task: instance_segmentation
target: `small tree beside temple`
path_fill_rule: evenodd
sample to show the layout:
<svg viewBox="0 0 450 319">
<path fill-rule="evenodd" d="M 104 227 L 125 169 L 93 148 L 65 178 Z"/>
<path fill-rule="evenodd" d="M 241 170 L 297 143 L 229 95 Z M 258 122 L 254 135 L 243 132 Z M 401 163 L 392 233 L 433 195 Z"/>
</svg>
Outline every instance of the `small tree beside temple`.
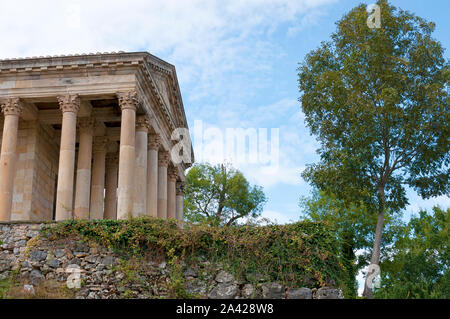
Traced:
<svg viewBox="0 0 450 319">
<path fill-rule="evenodd" d="M 185 219 L 191 222 L 207 222 L 219 226 L 229 226 L 237 223 L 239 219 L 247 217 L 255 218 L 259 216 L 266 201 L 265 195 L 260 186 L 251 186 L 242 173 L 229 165 L 222 164 L 214 166 L 207 164 L 196 164 L 191 168 L 186 176 L 186 188 L 184 204 L 184 213 Z"/>
</svg>

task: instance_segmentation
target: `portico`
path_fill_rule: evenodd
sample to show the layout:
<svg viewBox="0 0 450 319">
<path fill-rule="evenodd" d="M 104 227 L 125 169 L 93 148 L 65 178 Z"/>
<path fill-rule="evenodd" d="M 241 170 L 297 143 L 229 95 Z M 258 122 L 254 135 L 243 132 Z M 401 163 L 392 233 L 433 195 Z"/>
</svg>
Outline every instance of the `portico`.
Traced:
<svg viewBox="0 0 450 319">
<path fill-rule="evenodd" d="M 182 192 L 185 179 L 184 172 L 193 162 L 192 146 L 182 151 L 191 153 L 191 161 L 187 163 L 173 158 L 170 151 L 178 141 L 171 140 L 172 132 L 178 128 L 188 128 L 174 66 L 145 52 L 129 53 L 113 53 L 0 60 L 0 103 L 3 115 L 0 121 L 1 152 L 0 159 L 0 221 L 23 220 L 112 219 L 125 219 L 130 217 L 147 216 L 182 219 Z"/>
</svg>

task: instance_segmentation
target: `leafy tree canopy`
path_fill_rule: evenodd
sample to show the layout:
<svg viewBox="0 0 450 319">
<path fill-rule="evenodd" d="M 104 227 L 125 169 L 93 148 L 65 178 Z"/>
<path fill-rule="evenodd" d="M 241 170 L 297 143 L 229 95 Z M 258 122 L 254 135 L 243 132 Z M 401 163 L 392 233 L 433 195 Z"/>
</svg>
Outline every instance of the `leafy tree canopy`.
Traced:
<svg viewBox="0 0 450 319">
<path fill-rule="evenodd" d="M 340 199 L 350 202 L 363 202 L 368 209 L 377 213 L 377 223 L 372 253 L 371 264 L 378 264 L 385 210 L 399 211 L 407 206 L 406 186 L 415 190 L 424 198 L 449 194 L 450 157 L 449 148 L 450 116 L 448 86 L 450 75 L 450 66 L 443 56 L 443 46 L 431 36 L 436 25 L 406 11 L 393 7 L 385 0 L 379 0 L 381 27 L 372 29 L 367 25 L 368 13 L 365 4 L 357 6 L 337 22 L 337 31 L 317 49 L 308 54 L 298 70 L 298 76 L 302 107 L 307 125 L 320 142 L 320 162 L 309 166 L 303 173 L 303 177 L 318 189 L 334 194 Z"/>
<path fill-rule="evenodd" d="M 366 266 L 370 258 L 368 255 L 368 250 L 371 246 L 375 233 L 375 226 L 377 222 L 377 216 L 367 209 L 362 201 L 358 203 L 349 203 L 339 199 L 334 195 L 315 189 L 310 197 L 302 197 L 300 200 L 300 206 L 305 217 L 314 221 L 324 221 L 333 226 L 339 246 L 340 257 L 347 275 L 344 290 L 344 295 L 348 298 L 356 298 L 357 294 L 357 285 L 356 276 L 359 270 Z M 400 220 L 400 216 L 399 212 L 393 211 L 388 211 L 385 220 L 385 233 L 380 247 L 385 247 L 391 245 L 403 224 Z"/>
<path fill-rule="evenodd" d="M 450 298 L 450 251 L 449 247 L 450 209 L 444 210 L 435 206 L 431 214 L 421 210 L 419 216 L 412 218 L 408 224 L 403 227 L 400 237 L 389 250 L 389 254 L 381 261 L 381 287 L 375 291 L 375 297 L 382 298 Z"/>
<path fill-rule="evenodd" d="M 185 219 L 191 222 L 207 222 L 216 225 L 232 225 L 237 223 L 239 219 L 246 217 L 255 218 L 260 215 L 266 200 L 265 194 L 260 186 L 251 186 L 242 173 L 229 165 L 222 164 L 214 166 L 207 164 L 195 164 L 188 172 L 186 176 L 186 190 L 184 204 L 184 211 Z"/>
<path fill-rule="evenodd" d="M 377 221 L 377 216 L 366 207 L 362 201 L 358 203 L 347 203 L 339 199 L 335 195 L 314 189 L 311 197 L 302 197 L 300 200 L 300 206 L 305 217 L 314 221 L 324 221 L 333 226 L 336 235 L 340 240 L 340 246 L 349 245 L 354 252 L 371 248 L 375 232 L 375 228 Z M 382 248 L 391 245 L 403 224 L 400 219 L 400 212 L 396 211 L 388 211 L 385 220 L 385 235 L 382 241 Z M 367 265 L 368 259 L 367 255 L 361 254 L 357 269 L 359 269 Z"/>
<path fill-rule="evenodd" d="M 367 200 L 369 204 L 378 202 L 378 185 L 386 186 L 386 204 L 393 209 L 403 208 L 407 203 L 404 185 L 409 185 L 417 190 L 424 197 L 449 194 L 449 137 L 450 123 L 449 95 L 446 89 L 450 78 L 449 64 L 444 58 L 442 45 L 431 37 L 435 24 L 391 6 L 385 1 L 379 1 L 382 25 L 381 29 L 369 29 L 366 23 L 368 14 L 364 5 L 358 6 L 337 23 L 338 31 L 331 36 L 331 40 L 309 54 L 299 69 L 299 83 L 302 94 L 301 101 L 307 124 L 321 143 L 321 163 L 310 166 L 303 176 L 321 188 L 330 188 L 341 197 L 346 196 Z"/>
</svg>

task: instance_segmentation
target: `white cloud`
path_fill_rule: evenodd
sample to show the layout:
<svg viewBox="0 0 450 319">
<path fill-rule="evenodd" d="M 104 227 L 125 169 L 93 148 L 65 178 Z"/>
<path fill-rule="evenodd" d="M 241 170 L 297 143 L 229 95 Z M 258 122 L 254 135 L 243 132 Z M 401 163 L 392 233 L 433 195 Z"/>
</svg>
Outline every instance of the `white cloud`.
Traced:
<svg viewBox="0 0 450 319">
<path fill-rule="evenodd" d="M 314 138 L 310 136 L 303 122 L 303 114 L 300 110 L 299 102 L 295 99 L 284 98 L 273 103 L 253 108 L 242 108 L 238 110 L 231 108 L 217 110 L 217 116 L 210 117 L 220 123 L 215 126 L 209 123 L 203 122 L 204 142 L 202 149 L 197 143 L 196 121 L 191 129 L 194 133 L 194 149 L 198 160 L 212 163 L 229 162 L 234 166 L 244 172 L 250 181 L 266 188 L 274 187 L 283 184 L 294 186 L 300 186 L 303 182 L 300 174 L 307 163 L 311 162 L 313 156 L 318 145 Z M 278 129 L 278 152 L 268 152 L 271 156 L 267 163 L 258 162 L 254 163 L 247 161 L 241 162 L 232 158 L 227 158 L 225 153 L 226 145 L 231 143 L 232 139 L 227 139 L 226 129 L 223 127 L 254 129 L 260 139 L 260 128 L 267 129 L 267 144 L 271 145 L 274 137 L 269 129 L 274 128 Z M 272 150 L 271 146 L 267 150 Z"/>
<path fill-rule="evenodd" d="M 284 23 L 295 25 L 299 19 L 335 0 L 288 0 L 242 1 L 238 0 L 222 1 L 201 0 L 183 1 L 175 0 L 155 1 L 133 0 L 129 1 L 107 0 L 92 1 L 88 0 L 50 1 L 19 0 L 0 2 L 0 32 L 2 43 L 0 50 L 0 57 L 15 57 L 112 51 L 128 51 L 147 50 L 163 58 L 176 65 L 181 84 L 193 84 L 189 97 L 193 100 L 212 95 L 229 97 L 229 89 L 236 93 L 245 76 L 248 71 L 264 72 L 271 69 L 273 57 L 282 53 L 271 41 L 260 35 L 268 35 Z M 252 86 L 257 86 L 262 77 L 250 82 L 247 91 Z"/>
<path fill-rule="evenodd" d="M 261 218 L 269 219 L 272 222 L 274 222 L 278 224 L 285 224 L 295 222 L 295 221 L 290 218 L 285 214 L 283 214 L 277 211 L 271 210 L 266 210 L 261 213 Z"/>
<path fill-rule="evenodd" d="M 274 187 L 280 184 L 284 184 L 294 186 L 302 185 L 303 181 L 300 174 L 305 167 L 297 166 L 288 166 L 290 165 L 275 167 L 262 167 L 254 165 L 247 165 L 238 168 L 245 172 L 246 176 L 252 181 L 256 184 L 262 186 L 266 189 L 269 188 Z"/>
<path fill-rule="evenodd" d="M 439 206 L 444 209 L 448 207 L 450 207 L 450 197 L 444 195 L 444 196 L 433 197 L 425 200 L 421 198 L 417 194 L 413 194 L 415 195 L 410 196 L 410 201 L 413 203 L 407 207 L 406 210 L 407 212 L 416 213 L 423 209 L 424 210 L 431 211 L 431 209 L 435 206 Z"/>
<path fill-rule="evenodd" d="M 356 278 L 358 286 L 357 292 L 358 296 L 362 296 L 363 294 L 365 282 L 365 275 L 362 270 L 360 270 L 357 275 Z"/>
<path fill-rule="evenodd" d="M 308 26 L 315 25 L 316 25 L 318 20 L 324 15 L 324 12 L 319 9 L 315 9 L 305 15 L 294 24 L 293 26 L 289 27 L 287 32 L 288 36 L 292 37 L 296 35 L 303 29 Z"/>
</svg>

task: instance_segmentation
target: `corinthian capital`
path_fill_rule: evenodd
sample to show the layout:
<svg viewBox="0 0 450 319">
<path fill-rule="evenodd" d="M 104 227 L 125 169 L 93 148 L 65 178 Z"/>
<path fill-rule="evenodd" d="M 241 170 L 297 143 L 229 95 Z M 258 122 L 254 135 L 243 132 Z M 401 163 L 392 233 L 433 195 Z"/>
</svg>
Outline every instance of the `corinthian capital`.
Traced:
<svg viewBox="0 0 450 319">
<path fill-rule="evenodd" d="M 185 182 L 179 181 L 176 184 L 176 195 L 184 195 L 186 187 L 186 186 Z"/>
<path fill-rule="evenodd" d="M 133 91 L 121 92 L 116 93 L 119 103 L 121 110 L 128 109 L 136 110 L 139 104 L 138 96 L 136 90 L 131 90 Z"/>
<path fill-rule="evenodd" d="M 166 151 L 159 151 L 158 154 L 158 165 L 161 166 L 166 166 L 167 168 L 170 159 L 169 157 L 169 153 Z"/>
<path fill-rule="evenodd" d="M 161 145 L 161 139 L 159 135 L 157 134 L 149 134 L 148 137 L 148 147 L 149 149 L 158 150 Z"/>
<path fill-rule="evenodd" d="M 103 136 L 101 137 L 95 137 L 93 143 L 93 150 L 92 148 L 93 153 L 100 152 L 104 152 L 106 151 L 106 147 L 108 142 L 108 138 Z"/>
<path fill-rule="evenodd" d="M 136 130 L 139 131 L 143 131 L 147 132 L 149 128 L 150 124 L 150 122 L 147 116 L 138 116 L 136 120 Z"/>
<path fill-rule="evenodd" d="M 18 97 L 12 97 L 14 98 L 9 98 L 1 102 L 0 105 L 2 110 L 5 115 L 15 115 L 19 116 L 22 112 L 23 108 L 23 104 L 22 103 Z"/>
<path fill-rule="evenodd" d="M 61 109 L 63 113 L 68 112 L 70 112 L 77 113 L 80 107 L 80 99 L 78 94 L 68 94 L 66 95 L 57 97 L 59 103 L 60 109 Z"/>
<path fill-rule="evenodd" d="M 118 167 L 119 159 L 119 154 L 117 153 L 107 153 L 106 158 L 106 165 L 109 167 Z"/>
<path fill-rule="evenodd" d="M 79 118 L 78 123 L 78 128 L 81 132 L 82 131 L 92 132 L 94 127 L 94 119 L 89 117 L 85 117 L 83 118 Z"/>
<path fill-rule="evenodd" d="M 178 173 L 176 167 L 175 167 L 171 165 L 168 168 L 168 179 L 171 181 L 176 181 L 178 177 Z"/>
</svg>

